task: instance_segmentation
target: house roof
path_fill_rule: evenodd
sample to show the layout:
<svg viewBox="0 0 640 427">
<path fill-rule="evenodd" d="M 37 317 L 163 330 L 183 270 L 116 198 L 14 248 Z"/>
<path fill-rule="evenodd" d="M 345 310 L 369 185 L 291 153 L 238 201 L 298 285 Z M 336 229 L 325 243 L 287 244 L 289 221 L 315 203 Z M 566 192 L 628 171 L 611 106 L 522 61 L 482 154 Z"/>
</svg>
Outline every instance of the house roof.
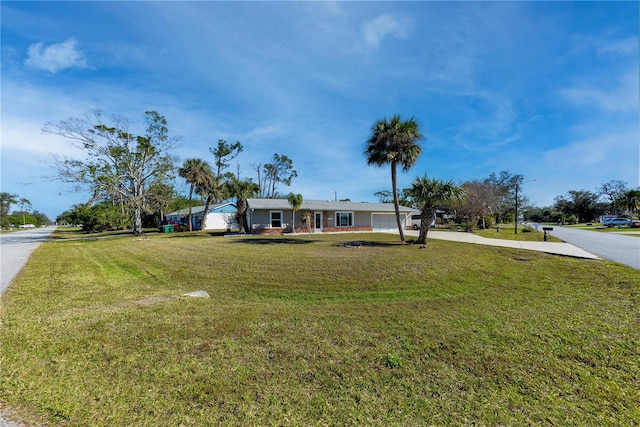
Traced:
<svg viewBox="0 0 640 427">
<path fill-rule="evenodd" d="M 232 205 L 235 209 L 236 204 L 232 202 L 225 202 L 221 203 L 215 204 L 210 205 L 209 209 L 209 213 L 213 212 L 219 209 L 228 205 Z M 167 216 L 185 216 L 189 214 L 189 207 L 167 214 Z M 205 205 L 197 206 L 192 207 L 192 215 L 200 214 L 204 211 Z"/>
<path fill-rule="evenodd" d="M 349 211 L 360 212 L 364 211 L 371 212 L 395 212 L 393 203 L 374 203 L 362 202 L 340 201 L 303 200 L 302 206 L 297 210 L 328 211 Z M 249 209 L 270 210 L 292 210 L 291 206 L 286 199 L 265 199 L 249 198 L 247 200 Z M 400 211 L 408 213 L 414 210 L 404 206 L 400 206 Z"/>
</svg>

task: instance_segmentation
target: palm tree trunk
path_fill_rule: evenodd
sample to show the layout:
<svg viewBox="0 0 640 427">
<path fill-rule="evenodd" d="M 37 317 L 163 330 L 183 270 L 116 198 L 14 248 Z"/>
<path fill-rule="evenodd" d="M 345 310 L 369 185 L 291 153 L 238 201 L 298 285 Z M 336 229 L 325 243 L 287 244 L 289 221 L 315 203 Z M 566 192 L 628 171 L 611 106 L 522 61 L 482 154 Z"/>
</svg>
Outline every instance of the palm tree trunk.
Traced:
<svg viewBox="0 0 640 427">
<path fill-rule="evenodd" d="M 193 231 L 192 228 L 192 205 L 191 200 L 192 202 L 192 196 L 195 184 L 194 186 L 193 182 L 190 187 L 189 198 L 189 211 L 188 216 L 189 230 L 190 232 Z"/>
<path fill-rule="evenodd" d="M 420 233 L 417 242 L 418 244 L 426 246 L 427 244 L 427 237 L 428 231 L 431 226 L 434 216 L 434 210 L 422 210 L 421 213 L 420 229 Z"/>
<path fill-rule="evenodd" d="M 205 230 L 206 221 L 207 217 L 208 211 L 212 202 L 213 202 L 214 197 L 213 193 L 209 192 L 206 199 L 205 206 L 203 213 L 200 229 Z"/>
<path fill-rule="evenodd" d="M 400 218 L 399 205 L 399 201 L 397 187 L 397 181 L 396 172 L 397 166 L 395 160 L 391 164 L 391 172 L 393 192 L 393 197 L 396 219 L 398 228 L 401 241 L 404 242 L 405 240 L 404 232 Z"/>
<path fill-rule="evenodd" d="M 293 208 L 292 225 L 292 233 L 295 233 L 295 220 L 296 210 L 297 209 Z"/>
</svg>

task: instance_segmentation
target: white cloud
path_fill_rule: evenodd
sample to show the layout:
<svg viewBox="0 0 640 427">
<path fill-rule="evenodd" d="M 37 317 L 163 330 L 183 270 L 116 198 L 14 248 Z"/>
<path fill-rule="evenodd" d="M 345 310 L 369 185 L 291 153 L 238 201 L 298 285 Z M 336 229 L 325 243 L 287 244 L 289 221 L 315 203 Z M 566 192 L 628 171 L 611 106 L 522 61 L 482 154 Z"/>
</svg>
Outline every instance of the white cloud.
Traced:
<svg viewBox="0 0 640 427">
<path fill-rule="evenodd" d="M 638 70 L 635 68 L 622 75 L 612 82 L 613 86 L 604 87 L 606 84 L 578 86 L 565 89 L 560 92 L 563 97 L 578 105 L 588 105 L 607 112 L 618 113 L 628 113 L 637 114 L 638 110 L 638 92 L 639 88 L 638 75 Z"/>
<path fill-rule="evenodd" d="M 392 35 L 401 38 L 406 37 L 406 26 L 390 15 L 386 14 L 383 14 L 373 19 L 368 21 L 363 25 L 362 34 L 367 45 L 373 48 L 377 48 L 385 38 Z"/>
<path fill-rule="evenodd" d="M 73 37 L 61 43 L 46 46 L 42 43 L 32 44 L 29 48 L 28 53 L 28 57 L 25 62 L 26 65 L 32 68 L 48 71 L 55 74 L 59 71 L 70 68 L 87 68 L 87 62 L 84 55 L 77 47 L 77 42 Z"/>
<path fill-rule="evenodd" d="M 637 156 L 638 152 L 637 139 L 637 129 L 631 128 L 624 131 L 606 133 L 574 141 L 564 146 L 546 151 L 543 155 L 544 162 L 551 168 L 567 171 L 572 170 L 579 171 L 590 170 L 592 174 L 610 174 L 615 177 L 625 175 L 625 179 L 637 172 Z"/>
<path fill-rule="evenodd" d="M 622 39 L 610 41 L 606 41 L 598 42 L 596 47 L 598 54 L 633 55 L 637 56 L 638 50 L 638 36 L 633 36 Z"/>
</svg>

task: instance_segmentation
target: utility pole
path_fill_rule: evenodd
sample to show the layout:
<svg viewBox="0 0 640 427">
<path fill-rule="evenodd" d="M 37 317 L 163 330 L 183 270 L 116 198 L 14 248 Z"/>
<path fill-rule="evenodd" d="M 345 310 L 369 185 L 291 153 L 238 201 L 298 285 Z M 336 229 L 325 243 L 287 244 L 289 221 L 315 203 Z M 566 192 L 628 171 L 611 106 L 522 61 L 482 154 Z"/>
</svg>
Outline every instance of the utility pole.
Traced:
<svg viewBox="0 0 640 427">
<path fill-rule="evenodd" d="M 517 234 L 518 230 L 518 184 L 516 181 L 515 188 L 515 223 L 514 234 Z"/>
</svg>

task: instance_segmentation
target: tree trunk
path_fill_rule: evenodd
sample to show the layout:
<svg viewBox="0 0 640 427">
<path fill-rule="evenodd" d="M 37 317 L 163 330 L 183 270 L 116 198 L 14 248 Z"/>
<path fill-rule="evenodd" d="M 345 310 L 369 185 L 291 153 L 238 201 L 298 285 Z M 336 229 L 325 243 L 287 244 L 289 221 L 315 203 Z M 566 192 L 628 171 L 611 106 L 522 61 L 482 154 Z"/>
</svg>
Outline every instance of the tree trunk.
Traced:
<svg viewBox="0 0 640 427">
<path fill-rule="evenodd" d="M 397 181 L 396 172 L 397 166 L 395 160 L 391 164 L 391 170 L 393 193 L 393 197 L 396 219 L 398 228 L 401 241 L 404 242 L 405 240 L 404 232 L 400 218 L 399 205 L 397 186 Z"/>
<path fill-rule="evenodd" d="M 247 201 L 243 199 L 238 198 L 236 205 L 237 207 L 237 218 L 239 229 L 239 234 L 246 234 L 248 227 L 246 215 L 247 211 Z"/>
<path fill-rule="evenodd" d="M 292 233 L 295 233 L 295 220 L 296 210 L 294 207 L 293 211 L 292 222 Z"/>
<path fill-rule="evenodd" d="M 135 206 L 134 210 L 134 214 L 133 235 L 135 236 L 139 236 L 143 235 L 142 227 L 141 210 L 139 206 Z"/>
<path fill-rule="evenodd" d="M 430 228 L 434 218 L 434 210 L 421 210 L 420 232 L 419 237 L 417 243 L 426 247 L 427 243 L 427 236 L 429 228 Z"/>
<path fill-rule="evenodd" d="M 194 184 L 191 184 L 190 188 L 189 197 L 189 211 L 188 216 L 189 230 L 190 232 L 193 231 L 192 228 L 192 197 L 194 188 Z"/>
<path fill-rule="evenodd" d="M 201 231 L 202 230 L 206 229 L 204 228 L 206 224 L 206 220 L 209 208 L 214 197 L 212 193 L 208 193 L 207 196 L 204 209 L 200 227 Z"/>
</svg>

